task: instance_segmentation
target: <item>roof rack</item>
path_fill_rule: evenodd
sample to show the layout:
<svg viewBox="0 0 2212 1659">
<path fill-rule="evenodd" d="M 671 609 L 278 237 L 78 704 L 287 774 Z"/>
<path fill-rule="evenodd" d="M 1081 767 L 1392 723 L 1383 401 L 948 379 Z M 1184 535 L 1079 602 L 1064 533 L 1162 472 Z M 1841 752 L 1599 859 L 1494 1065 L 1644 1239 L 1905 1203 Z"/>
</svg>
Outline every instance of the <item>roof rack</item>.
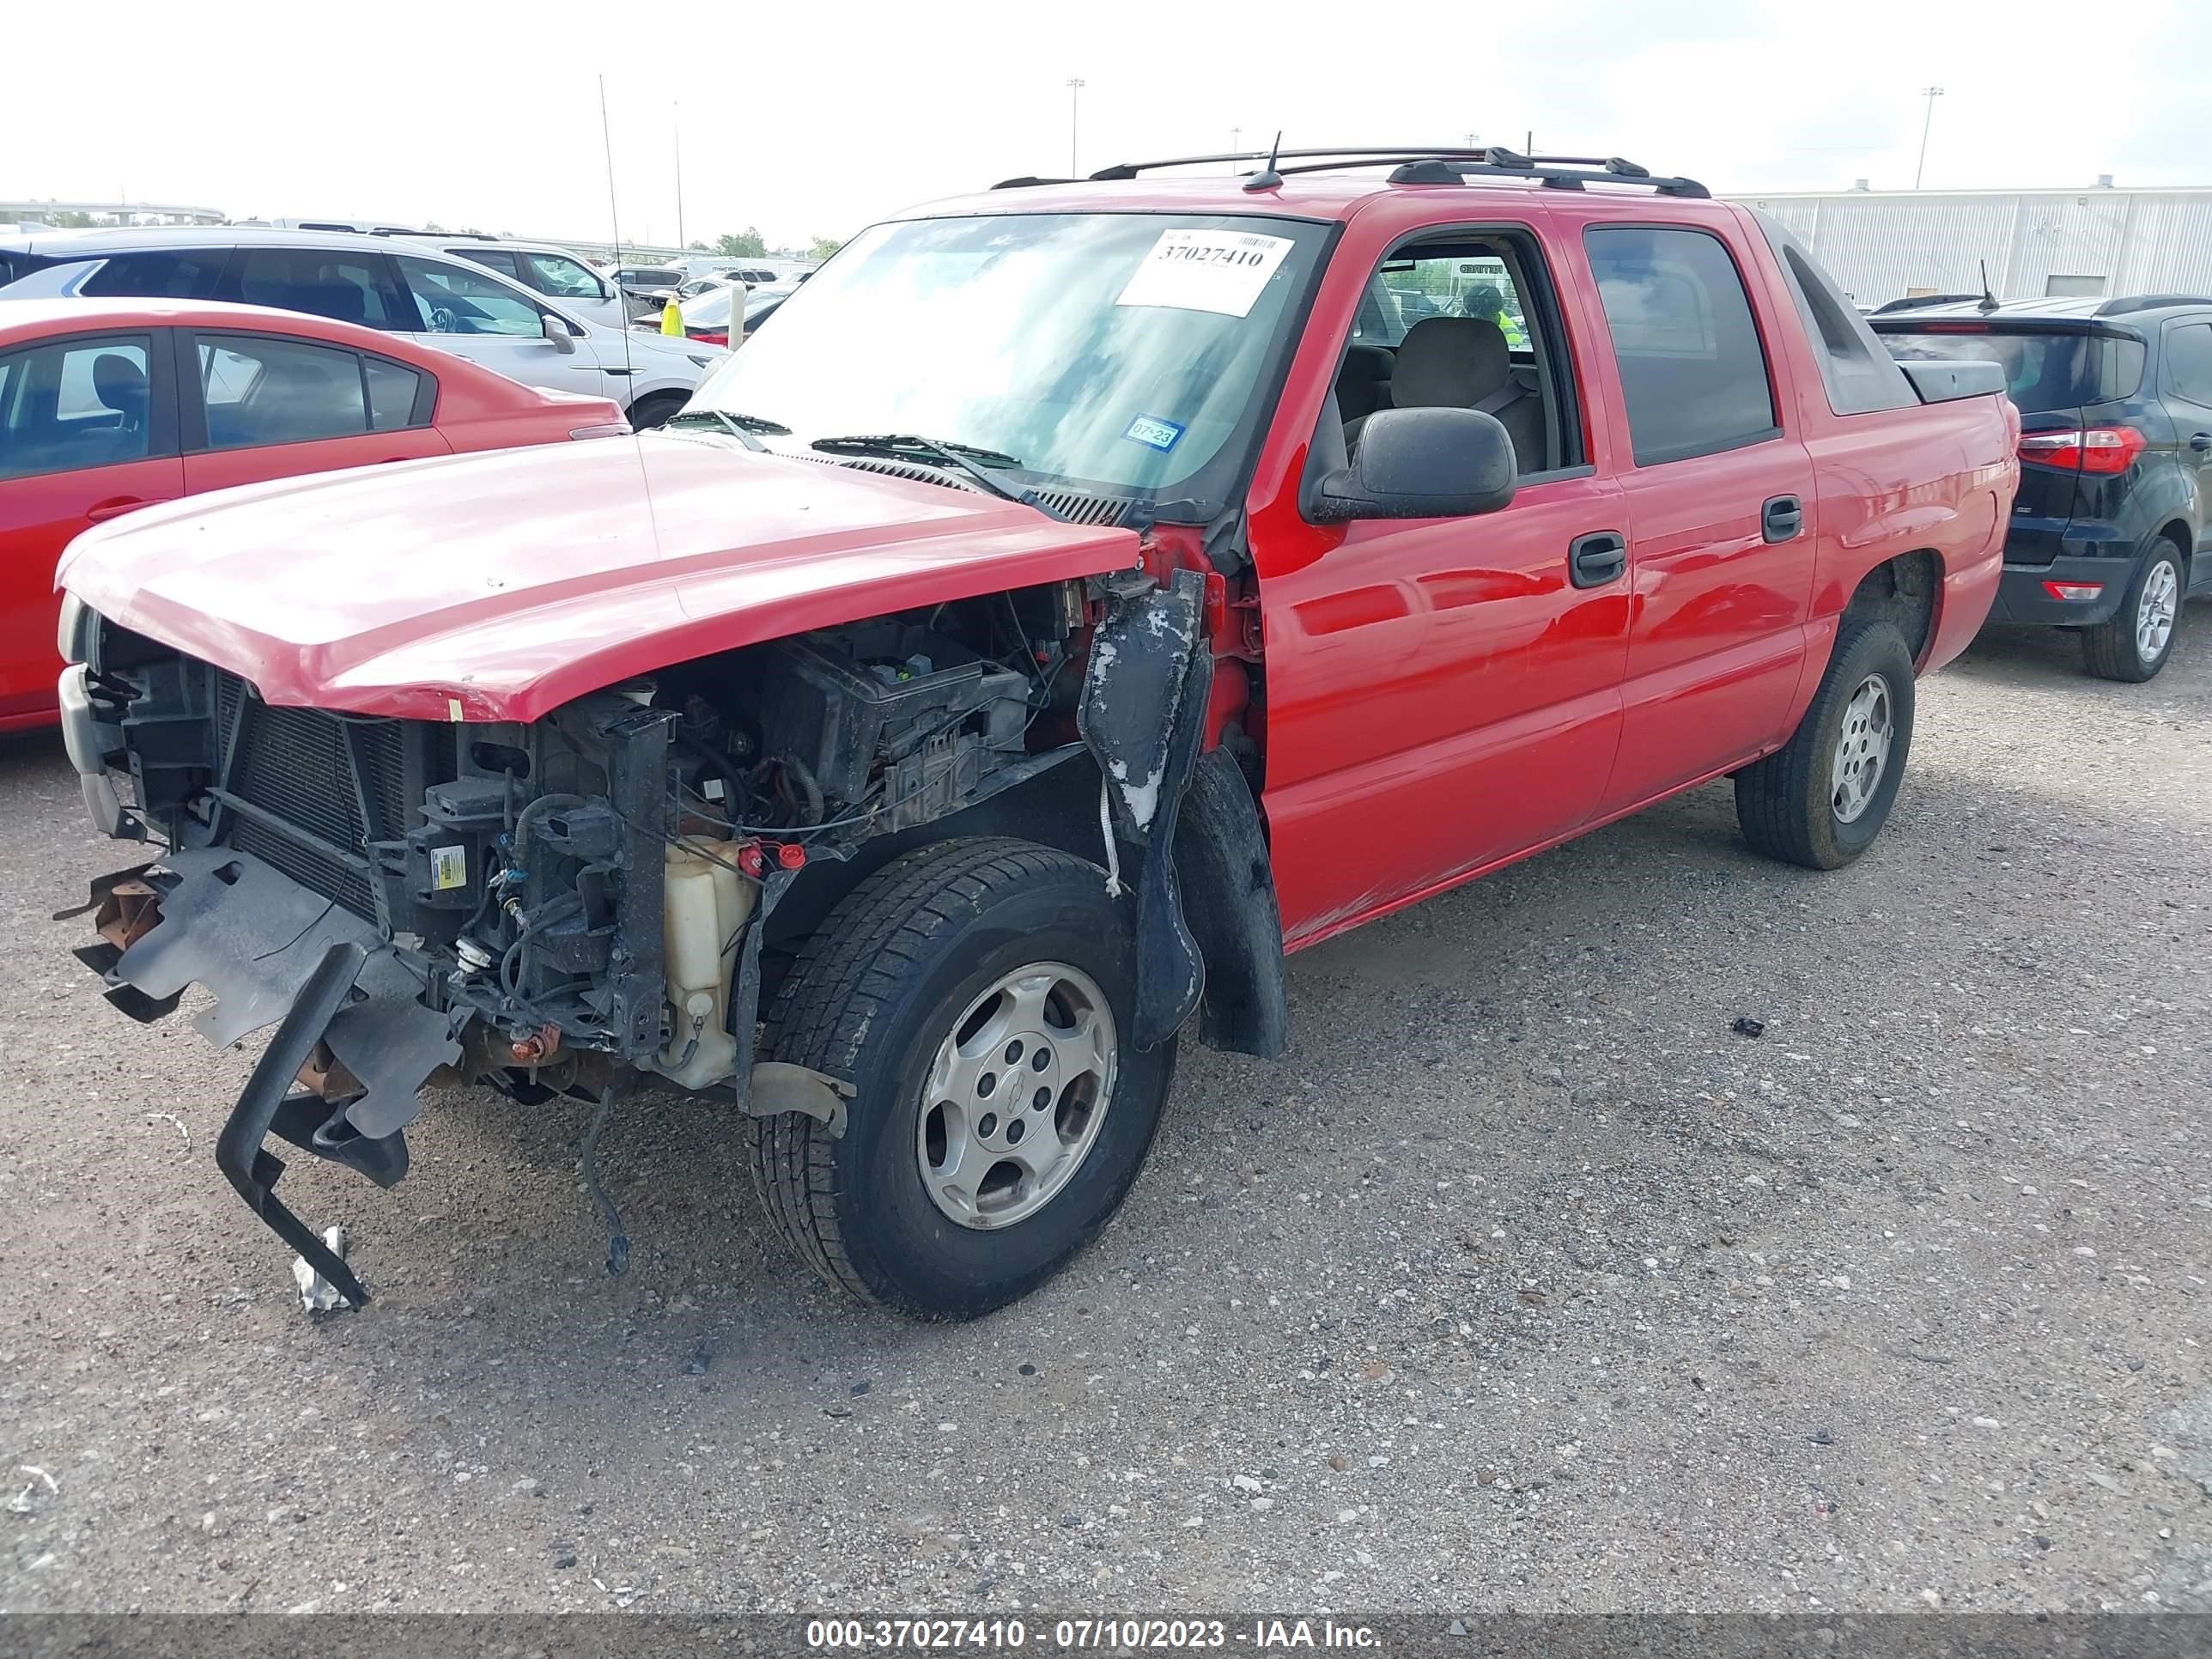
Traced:
<svg viewBox="0 0 2212 1659">
<path fill-rule="evenodd" d="M 2212 300 L 2200 295 L 2177 294 L 2154 294 L 2116 298 L 2106 301 L 2097 307 L 2094 314 L 2100 316 L 2123 315 L 2147 310 L 2186 306 L 2212 306 Z"/>
<path fill-rule="evenodd" d="M 1619 157 L 1527 155 L 1498 146 L 1467 149 L 1402 147 L 1336 147 L 1206 155 L 1116 165 L 1091 173 L 1089 182 L 1126 182 L 1153 170 L 1188 166 L 1243 162 L 1272 163 L 1279 175 L 1332 171 L 1351 167 L 1390 166 L 1389 183 L 1400 185 L 1453 185 L 1480 177 L 1534 179 L 1551 188 L 1581 189 L 1587 183 L 1643 185 L 1662 194 L 1698 198 L 1710 198 L 1710 190 L 1692 179 L 1653 176 L 1648 169 Z M 1024 177 L 1004 180 L 994 188 L 1008 189 L 1085 181 L 1076 179 Z"/>
</svg>

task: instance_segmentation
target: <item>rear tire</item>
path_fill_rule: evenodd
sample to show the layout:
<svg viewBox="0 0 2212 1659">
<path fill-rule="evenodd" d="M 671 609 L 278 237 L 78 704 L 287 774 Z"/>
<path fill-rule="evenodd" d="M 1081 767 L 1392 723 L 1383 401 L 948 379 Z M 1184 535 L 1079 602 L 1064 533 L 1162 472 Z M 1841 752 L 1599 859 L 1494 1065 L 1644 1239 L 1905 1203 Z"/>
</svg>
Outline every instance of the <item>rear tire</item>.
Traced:
<svg viewBox="0 0 2212 1659">
<path fill-rule="evenodd" d="M 1152 1141 L 1173 1071 L 1174 1040 L 1146 1054 L 1133 1048 L 1133 906 L 1107 896 L 1103 872 L 1074 856 L 1014 840 L 947 841 L 903 855 L 860 883 L 805 942 L 770 1008 L 769 1047 L 775 1056 L 853 1083 L 844 1134 L 798 1114 L 756 1121 L 753 1166 L 757 1187 L 780 1232 L 830 1283 L 865 1300 L 921 1318 L 955 1319 L 981 1316 L 1022 1296 L 1056 1273 L 1104 1225 L 1131 1187 Z"/>
<path fill-rule="evenodd" d="M 1809 868 L 1831 870 L 1850 863 L 1872 844 L 1892 809 L 1909 754 L 1915 706 L 1913 659 L 1901 632 L 1887 620 L 1849 624 L 1839 635 L 1826 672 L 1796 732 L 1783 748 L 1735 775 L 1735 799 L 1741 830 L 1753 851 Z"/>
<path fill-rule="evenodd" d="M 689 399 L 687 393 L 675 392 L 653 393 L 637 399 L 631 406 L 627 417 L 634 431 L 641 432 L 659 427 L 684 407 Z"/>
<path fill-rule="evenodd" d="M 2136 573 L 2115 615 L 2106 622 L 2081 631 L 2085 671 L 2093 676 L 2118 682 L 2141 684 L 2154 678 L 2168 660 L 2180 622 L 2186 586 L 2179 551 L 2171 543 L 2160 541 Z"/>
</svg>

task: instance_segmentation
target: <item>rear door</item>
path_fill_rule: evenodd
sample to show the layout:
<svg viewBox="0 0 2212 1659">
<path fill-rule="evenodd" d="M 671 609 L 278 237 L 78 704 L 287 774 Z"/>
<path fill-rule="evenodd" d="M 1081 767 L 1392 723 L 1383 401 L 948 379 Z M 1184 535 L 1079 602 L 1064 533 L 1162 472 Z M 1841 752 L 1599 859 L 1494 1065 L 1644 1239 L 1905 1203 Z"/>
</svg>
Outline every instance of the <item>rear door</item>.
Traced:
<svg viewBox="0 0 2212 1659">
<path fill-rule="evenodd" d="M 308 339 L 261 332 L 179 330 L 185 489 L 191 493 L 331 470 L 448 453 L 451 448 L 430 425 L 437 393 L 434 378 L 402 362 Z"/>
<path fill-rule="evenodd" d="M 1768 343 L 1796 322 L 1777 313 L 1765 283 L 1748 285 L 1728 242 L 1705 227 L 1596 222 L 1583 232 L 1610 344 L 1607 397 L 1628 441 L 1631 465 L 1622 471 L 1633 582 L 1621 742 L 1600 811 L 1621 811 L 1770 747 L 1803 664 L 1815 559 L 1810 514 L 1814 475 L 1809 451 L 1782 422 L 1788 357 Z"/>
<path fill-rule="evenodd" d="M 53 646 L 59 602 L 53 586 L 56 564 L 67 542 L 91 525 L 184 493 L 173 386 L 167 364 L 166 330 L 139 330 L 89 335 L 77 334 L 0 354 L 0 729 L 37 721 L 52 714 L 60 665 Z"/>
</svg>

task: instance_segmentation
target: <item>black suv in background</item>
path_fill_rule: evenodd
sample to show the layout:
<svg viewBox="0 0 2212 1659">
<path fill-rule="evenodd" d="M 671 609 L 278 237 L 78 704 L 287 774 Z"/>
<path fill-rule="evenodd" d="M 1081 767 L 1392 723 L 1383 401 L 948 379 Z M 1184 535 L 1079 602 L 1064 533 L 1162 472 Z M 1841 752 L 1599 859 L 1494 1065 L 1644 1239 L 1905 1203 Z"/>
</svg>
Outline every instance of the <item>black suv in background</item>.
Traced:
<svg viewBox="0 0 2212 1659">
<path fill-rule="evenodd" d="M 2212 299 L 2154 295 L 2108 300 L 2057 299 L 1998 303 L 1947 298 L 1883 310 L 1868 319 L 1898 357 L 1989 360 L 2001 364 L 2022 418 L 2021 479 L 2006 539 L 2003 581 L 1990 621 L 2061 625 L 2081 632 L 2087 670 L 2106 679 L 2146 682 L 2166 664 L 2188 593 L 2212 591 L 2212 558 L 2203 557 L 2212 489 Z"/>
</svg>

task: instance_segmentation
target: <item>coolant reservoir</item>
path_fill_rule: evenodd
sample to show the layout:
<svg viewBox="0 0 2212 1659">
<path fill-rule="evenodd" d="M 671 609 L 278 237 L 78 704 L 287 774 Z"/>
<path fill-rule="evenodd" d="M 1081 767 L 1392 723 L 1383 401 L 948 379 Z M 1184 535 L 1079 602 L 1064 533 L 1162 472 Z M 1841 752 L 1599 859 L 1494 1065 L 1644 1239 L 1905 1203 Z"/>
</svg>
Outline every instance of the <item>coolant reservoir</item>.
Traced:
<svg viewBox="0 0 2212 1659">
<path fill-rule="evenodd" d="M 737 869 L 735 842 L 696 835 L 664 849 L 664 969 L 672 1040 L 654 1069 L 684 1086 L 699 1089 L 729 1079 L 733 1070 L 737 1043 L 726 1027 L 741 930 L 755 908 L 757 884 Z"/>
</svg>

